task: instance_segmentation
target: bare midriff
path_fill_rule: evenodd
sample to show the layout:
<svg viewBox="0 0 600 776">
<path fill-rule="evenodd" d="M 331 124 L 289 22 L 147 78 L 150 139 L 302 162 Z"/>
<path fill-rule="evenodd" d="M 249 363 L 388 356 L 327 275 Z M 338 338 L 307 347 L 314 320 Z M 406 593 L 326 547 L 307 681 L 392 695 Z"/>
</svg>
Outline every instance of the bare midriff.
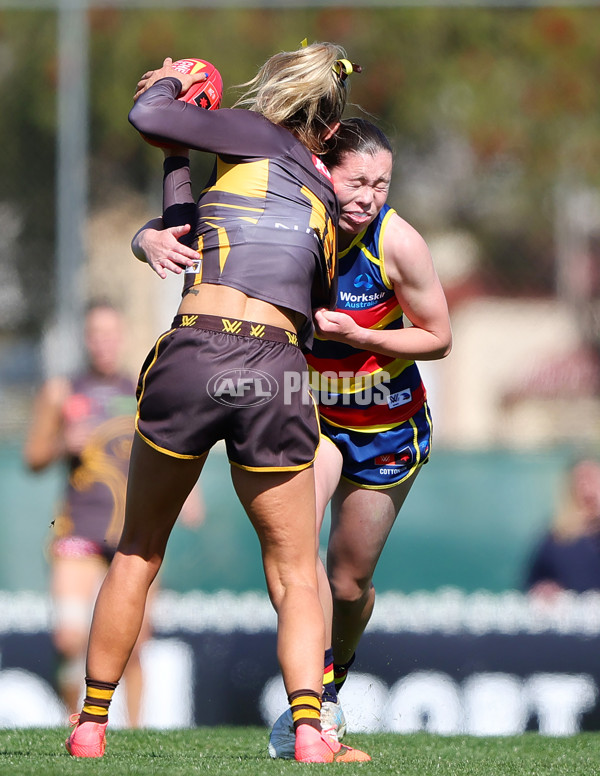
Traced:
<svg viewBox="0 0 600 776">
<path fill-rule="evenodd" d="M 238 290 L 227 286 L 205 283 L 194 286 L 182 300 L 178 310 L 178 314 L 200 314 L 220 316 L 256 322 L 298 332 L 304 319 L 301 314 L 249 296 Z"/>
</svg>

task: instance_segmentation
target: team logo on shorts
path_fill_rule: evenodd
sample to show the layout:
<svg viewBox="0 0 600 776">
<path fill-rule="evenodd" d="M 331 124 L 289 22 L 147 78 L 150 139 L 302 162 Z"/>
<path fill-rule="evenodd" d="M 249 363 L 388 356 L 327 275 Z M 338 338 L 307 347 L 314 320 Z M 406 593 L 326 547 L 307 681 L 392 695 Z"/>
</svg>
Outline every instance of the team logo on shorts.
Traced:
<svg viewBox="0 0 600 776">
<path fill-rule="evenodd" d="M 380 467 L 380 474 L 385 475 L 393 475 L 403 473 L 407 467 L 411 466 L 413 462 L 413 453 L 408 446 L 399 451 L 400 452 L 379 455 L 374 458 L 374 465 Z"/>
<path fill-rule="evenodd" d="M 269 374 L 260 370 L 239 368 L 222 371 L 213 376 L 207 383 L 207 392 L 214 401 L 227 406 L 244 407 L 251 407 L 267 403 L 277 395 L 279 388 L 277 381 Z"/>
<path fill-rule="evenodd" d="M 376 466 L 380 466 L 395 465 L 396 461 L 396 455 L 392 453 L 393 454 L 385 454 L 375 457 L 374 462 Z"/>
</svg>

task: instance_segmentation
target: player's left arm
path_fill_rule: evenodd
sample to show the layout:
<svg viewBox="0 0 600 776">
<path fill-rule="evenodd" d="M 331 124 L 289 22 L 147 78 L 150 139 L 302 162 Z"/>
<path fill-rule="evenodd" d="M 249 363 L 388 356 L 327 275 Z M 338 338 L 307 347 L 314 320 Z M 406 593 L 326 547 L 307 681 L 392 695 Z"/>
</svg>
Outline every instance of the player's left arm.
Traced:
<svg viewBox="0 0 600 776">
<path fill-rule="evenodd" d="M 190 230 L 189 224 L 165 228 L 161 216 L 150 220 L 135 234 L 131 244 L 132 251 L 138 260 L 145 262 L 164 280 L 167 276 L 167 270 L 175 274 L 180 274 L 185 268 L 193 265 L 198 256 L 196 251 L 184 244 L 181 240 Z"/>
<path fill-rule="evenodd" d="M 446 299 L 427 244 L 418 232 L 395 213 L 390 219 L 384 237 L 384 268 L 404 313 L 412 325 L 398 330 L 379 330 L 360 327 L 348 314 L 319 310 L 315 317 L 322 336 L 344 342 L 358 348 L 409 360 L 436 360 L 449 355 L 452 343 L 452 334 Z"/>
</svg>

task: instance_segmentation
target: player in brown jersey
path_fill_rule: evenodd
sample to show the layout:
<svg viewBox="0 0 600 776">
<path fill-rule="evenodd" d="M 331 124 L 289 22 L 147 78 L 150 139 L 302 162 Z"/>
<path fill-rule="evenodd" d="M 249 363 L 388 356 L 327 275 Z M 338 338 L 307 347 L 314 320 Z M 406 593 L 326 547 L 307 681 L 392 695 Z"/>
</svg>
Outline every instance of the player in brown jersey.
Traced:
<svg viewBox="0 0 600 776">
<path fill-rule="evenodd" d="M 334 680 L 333 657 L 339 655 L 334 678 L 342 680 L 372 612 L 375 592 L 371 580 L 389 532 L 422 464 L 428 459 L 432 426 L 424 395 L 418 400 L 421 381 L 414 359 L 443 358 L 450 349 L 452 337 L 445 298 L 425 242 L 418 233 L 385 204 L 392 173 L 392 149 L 385 135 L 372 123 L 356 118 L 345 120 L 336 136 L 335 148 L 324 157 L 332 176 L 340 204 L 337 311 L 315 313 L 321 329 L 307 358 L 311 367 L 333 379 L 339 374 L 345 375 L 347 386 L 339 379 L 339 401 L 332 403 L 322 380 L 311 381 L 320 400 L 322 442 L 315 465 L 318 525 L 320 529 L 327 504 L 331 500 L 331 519 L 327 571 L 318 561 L 327 632 L 321 723 L 326 734 L 341 737 L 346 727 Z M 164 228 L 158 220 L 138 235 L 138 247 L 157 273 L 180 272 L 195 258 L 178 239 L 187 232 L 188 226 Z M 416 400 L 411 404 L 404 402 L 407 418 L 394 414 L 398 402 L 378 403 L 375 398 L 358 402 L 346 401 L 343 390 L 358 394 L 352 372 L 370 377 L 369 369 L 378 374 L 390 371 L 379 383 L 389 394 L 404 389 Z M 293 759 L 295 748 L 293 722 L 289 709 L 274 724 L 268 748 L 272 757 Z M 405 310 L 413 323 L 407 335 L 401 319 Z M 332 650 L 332 618 L 335 625 L 335 642 Z M 404 382 L 396 386 L 399 374 Z M 373 423 L 373 411 L 380 413 Z"/>
<path fill-rule="evenodd" d="M 86 370 L 72 378 L 59 376 L 46 381 L 37 396 L 24 453 L 26 464 L 34 471 L 40 471 L 58 461 L 66 461 L 68 477 L 63 498 L 53 524 L 51 540 L 48 552 L 51 571 L 50 585 L 53 608 L 53 640 L 60 657 L 57 679 L 59 690 L 69 714 L 77 710 L 83 688 L 82 671 L 94 601 L 118 542 L 123 524 L 128 463 L 134 429 L 135 405 L 135 383 L 119 370 L 123 343 L 123 322 L 120 313 L 108 303 L 96 302 L 89 306 L 85 320 L 85 346 L 89 362 Z M 142 681 L 139 651 L 149 631 L 145 626 L 128 665 L 126 678 L 129 724 L 136 727 L 139 721 Z"/>
<path fill-rule="evenodd" d="M 346 99 L 345 77 L 354 69 L 340 48 L 326 42 L 273 56 L 250 83 L 245 109 L 204 111 L 175 99 L 199 79 L 174 72 L 170 61 L 141 79 L 129 120 L 141 132 L 152 139 L 218 154 L 214 180 L 196 208 L 191 198 L 179 198 L 189 183 L 187 161 L 175 151 L 165 164 L 165 217 L 167 226 L 171 208 L 188 204 L 198 214 L 192 228 L 199 259 L 172 328 L 161 337 L 142 368 L 138 390 L 137 431 L 132 448 L 125 526 L 120 544 L 98 598 L 90 635 L 87 664 L 87 695 L 76 727 L 66 744 L 73 756 L 99 757 L 104 752 L 109 703 L 140 628 L 148 587 L 160 567 L 172 525 L 214 442 L 225 439 L 235 489 L 259 536 L 268 591 L 278 615 L 278 654 L 296 729 L 295 758 L 305 762 L 359 761 L 371 758 L 321 735 L 320 714 L 325 627 L 317 586 L 314 476 L 312 468 L 319 436 L 315 407 L 298 395 L 293 402 L 284 402 L 279 387 L 287 373 L 305 373 L 305 360 L 298 345 L 312 338 L 312 309 L 335 300 L 335 230 L 338 206 L 329 176 L 317 157 L 339 126 Z"/>
</svg>

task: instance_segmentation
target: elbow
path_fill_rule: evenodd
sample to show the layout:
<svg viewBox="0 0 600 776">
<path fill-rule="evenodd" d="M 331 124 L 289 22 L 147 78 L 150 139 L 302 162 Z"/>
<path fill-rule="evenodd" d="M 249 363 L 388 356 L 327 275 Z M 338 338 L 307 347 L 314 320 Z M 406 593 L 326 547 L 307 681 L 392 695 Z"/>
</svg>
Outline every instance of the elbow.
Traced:
<svg viewBox="0 0 600 776">
<path fill-rule="evenodd" d="M 135 102 L 128 115 L 128 119 L 132 126 L 140 132 L 145 133 L 151 132 L 151 128 L 149 120 L 152 114 L 152 110 L 148 109 L 144 103 L 139 100 Z"/>
<path fill-rule="evenodd" d="M 29 471 L 33 473 L 37 473 L 43 470 L 47 466 L 47 462 L 39 458 L 35 457 L 31 455 L 26 452 L 24 456 L 24 463 L 26 467 Z"/>
<path fill-rule="evenodd" d="M 27 443 L 23 452 L 23 463 L 28 470 L 33 473 L 37 473 L 48 467 L 55 459 L 50 449 L 40 445 Z"/>
<path fill-rule="evenodd" d="M 441 360 L 445 358 L 450 354 L 452 347 L 452 341 L 451 339 L 441 342 L 438 347 L 430 352 L 427 356 L 422 358 L 422 360 L 428 360 L 430 361 Z"/>
<path fill-rule="evenodd" d="M 446 358 L 451 352 L 452 350 L 453 341 L 452 340 L 452 336 L 450 336 L 442 349 L 440 353 L 440 359 Z"/>
<path fill-rule="evenodd" d="M 440 345 L 438 358 L 441 359 L 446 358 L 451 352 L 453 344 L 453 337 L 451 328 L 448 328 L 444 334 L 440 336 Z"/>
</svg>

